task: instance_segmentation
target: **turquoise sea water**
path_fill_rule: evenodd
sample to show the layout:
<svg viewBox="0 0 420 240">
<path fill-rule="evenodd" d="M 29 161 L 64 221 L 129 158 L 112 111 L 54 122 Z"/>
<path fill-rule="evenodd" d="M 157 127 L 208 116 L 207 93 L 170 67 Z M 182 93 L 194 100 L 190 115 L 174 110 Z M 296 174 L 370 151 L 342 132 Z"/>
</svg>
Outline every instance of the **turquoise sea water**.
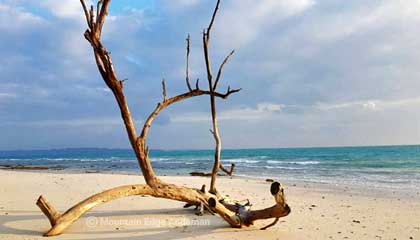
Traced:
<svg viewBox="0 0 420 240">
<path fill-rule="evenodd" d="M 420 189 L 420 146 L 385 146 L 381 147 L 342 147 L 320 148 L 297 148 L 263 149 L 223 150 L 222 159 L 225 164 L 236 163 L 236 176 L 263 178 L 273 178 L 290 182 L 308 182 L 353 185 L 361 185 L 378 188 L 409 189 Z M 6 151 L 0 152 L 0 165 L 51 166 L 59 166 L 68 171 L 92 171 L 126 173 L 140 173 L 138 166 L 131 150 L 111 149 L 62 149 L 58 150 L 16 151 Z M 170 151 L 156 150 L 151 152 L 151 162 L 157 174 L 164 175 L 186 175 L 193 171 L 210 171 L 213 159 L 213 151 L 207 150 L 184 150 Z"/>
</svg>

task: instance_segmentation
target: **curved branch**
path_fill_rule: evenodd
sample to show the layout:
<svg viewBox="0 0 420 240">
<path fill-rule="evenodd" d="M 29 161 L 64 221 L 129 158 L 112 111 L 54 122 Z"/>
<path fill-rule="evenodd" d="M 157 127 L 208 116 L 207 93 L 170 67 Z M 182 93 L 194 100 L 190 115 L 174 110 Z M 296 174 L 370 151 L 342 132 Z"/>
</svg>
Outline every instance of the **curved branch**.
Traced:
<svg viewBox="0 0 420 240">
<path fill-rule="evenodd" d="M 194 89 L 194 90 L 184 93 L 168 99 L 165 101 L 158 103 L 155 109 L 149 116 L 145 122 L 141 133 L 137 140 L 137 141 L 145 143 L 146 139 L 152 123 L 157 116 L 158 116 L 161 111 L 173 104 L 190 98 L 193 97 L 204 95 L 209 95 L 212 93 L 209 91 L 198 89 Z M 226 99 L 232 94 L 240 91 L 242 89 L 236 89 L 234 90 L 230 90 L 223 94 L 222 93 L 214 92 L 214 95 L 222 99 Z"/>
<path fill-rule="evenodd" d="M 169 199 L 188 203 L 192 205 L 200 205 L 202 204 L 208 208 L 210 208 L 208 202 L 217 197 L 197 189 L 182 187 L 170 184 L 159 183 L 155 189 L 145 184 L 128 185 L 116 187 L 94 195 L 78 203 L 61 215 L 49 204 L 43 196 L 39 197 L 37 204 L 48 218 L 50 219 L 51 227 L 43 236 L 53 236 L 61 234 L 66 229 L 74 222 L 91 209 L 97 206 L 119 198 L 137 195 L 147 195 L 155 197 Z M 212 207 L 215 212 L 228 219 L 238 219 L 234 213 L 223 206 Z"/>
<path fill-rule="evenodd" d="M 273 182 L 270 187 L 270 191 L 274 198 L 276 202 L 274 206 L 258 210 L 250 210 L 251 206 L 248 204 L 242 205 L 235 202 L 221 201 L 224 206 L 231 211 L 236 212 L 240 219 L 242 225 L 247 226 L 251 225 L 257 220 L 274 218 L 278 218 L 286 216 L 292 211 L 287 203 L 284 193 L 284 190 L 282 186 L 279 182 Z M 272 226 L 278 222 L 274 221 L 273 223 L 263 228 L 267 228 Z"/>
<path fill-rule="evenodd" d="M 232 50 L 228 56 L 226 56 L 226 57 L 220 66 L 216 78 L 213 88 L 215 91 L 217 88 L 217 87 L 219 80 L 220 80 L 222 71 L 225 65 L 233 54 L 234 54 L 235 50 Z"/>
<path fill-rule="evenodd" d="M 217 92 L 212 93 L 214 94 L 214 96 L 224 99 L 227 99 L 231 94 L 239 92 L 243 89 L 240 89 L 242 88 L 236 89 L 231 90 L 230 87 L 229 87 L 226 92 L 227 93 L 222 94 Z"/>
<path fill-rule="evenodd" d="M 199 89 L 195 89 L 195 90 L 190 91 L 176 96 L 168 99 L 167 100 L 157 104 L 157 105 L 155 109 L 149 116 L 145 122 L 140 136 L 139 135 L 138 141 L 144 143 L 147 137 L 150 128 L 152 123 L 159 113 L 166 108 L 174 103 L 196 96 L 199 96 L 207 93 L 204 93 L 206 92 Z"/>
<path fill-rule="evenodd" d="M 226 169 L 223 165 L 224 164 L 220 164 L 219 168 L 229 176 L 232 176 L 234 171 L 235 165 L 236 164 L 232 163 L 231 164 L 230 170 Z"/>
<path fill-rule="evenodd" d="M 68 210 L 63 214 L 54 217 L 55 221 L 51 223 L 51 229 L 44 234 L 44 236 L 53 236 L 61 234 L 67 228 L 75 221 L 88 211 L 96 206 L 122 197 L 136 195 L 149 195 L 152 193 L 152 189 L 148 185 L 141 184 L 137 185 L 130 185 L 118 187 L 96 194 L 88 198 L 77 204 Z M 37 204 L 41 209 L 46 206 L 45 202 L 45 198 L 42 196 L 38 199 Z M 43 211 L 49 219 L 51 214 Z"/>
<path fill-rule="evenodd" d="M 280 218 L 276 217 L 278 218 L 274 218 L 276 219 L 271 223 L 259 229 L 261 230 L 265 230 L 273 226 L 278 222 Z"/>
<path fill-rule="evenodd" d="M 284 198 L 283 189 L 280 183 L 274 182 L 271 186 L 271 191 L 276 200 L 277 204 L 270 208 L 260 210 L 252 211 L 249 204 L 243 205 L 229 203 L 219 196 L 206 192 L 204 186 L 201 190 L 164 183 L 159 182 L 155 189 L 145 184 L 126 185 L 113 188 L 94 195 L 78 203 L 66 211 L 65 213 L 61 214 L 41 195 L 36 203 L 42 211 L 50 220 L 51 227 L 43 236 L 54 236 L 63 233 L 71 224 L 77 220 L 87 212 L 97 206 L 119 198 L 137 195 L 147 195 L 159 198 L 169 199 L 188 203 L 186 206 L 196 205 L 204 207 L 218 214 L 232 227 L 239 228 L 253 224 L 254 220 L 273 218 L 277 218 L 273 223 L 263 228 L 264 229 L 274 225 L 279 217 L 287 216 L 291 211 Z"/>
</svg>

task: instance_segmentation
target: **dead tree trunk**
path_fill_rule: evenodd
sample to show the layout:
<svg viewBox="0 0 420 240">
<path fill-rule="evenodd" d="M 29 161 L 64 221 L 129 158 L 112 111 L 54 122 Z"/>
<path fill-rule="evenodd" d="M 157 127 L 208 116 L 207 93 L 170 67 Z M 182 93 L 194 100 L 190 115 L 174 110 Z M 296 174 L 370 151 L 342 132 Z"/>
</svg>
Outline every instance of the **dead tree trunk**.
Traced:
<svg viewBox="0 0 420 240">
<path fill-rule="evenodd" d="M 204 185 L 201 189 L 189 188 L 166 183 L 156 177 L 149 159 L 149 153 L 146 141 L 149 130 L 154 120 L 162 110 L 177 102 L 201 95 L 209 95 L 213 100 L 217 98 L 226 99 L 232 94 L 241 90 L 239 89 L 231 90 L 230 88 L 224 93 L 218 93 L 216 89 L 220 73 L 228 57 L 221 66 L 214 85 L 209 84 L 210 90 L 200 90 L 197 79 L 195 90 L 191 87 L 188 77 L 188 67 L 186 80 L 188 91 L 184 93 L 170 98 L 166 97 L 166 88 L 164 82 L 162 83 L 163 101 L 159 103 L 144 124 L 140 136 L 137 135 L 135 127 L 123 90 L 123 82 L 117 76 L 110 55 L 101 42 L 101 35 L 108 9 L 111 0 L 99 0 L 96 7 L 96 14 L 92 5 L 88 10 L 84 0 L 80 0 L 86 17 L 88 28 L 84 35 L 87 41 L 91 44 L 98 69 L 104 81 L 113 94 L 120 109 L 121 116 L 132 148 L 136 156 L 146 184 L 137 184 L 117 187 L 94 195 L 80 202 L 62 214 L 49 203 L 44 196 L 40 196 L 36 204 L 48 218 L 52 227 L 43 236 L 52 236 L 60 234 L 85 213 L 98 205 L 120 198 L 135 195 L 147 195 L 179 201 L 194 205 L 201 205 L 218 214 L 229 224 L 233 227 L 248 226 L 258 219 L 277 218 L 289 215 L 290 209 L 286 202 L 281 185 L 276 182 L 272 184 L 271 194 L 275 197 L 276 204 L 272 207 L 260 210 L 250 210 L 249 206 L 227 201 L 220 194 L 216 195 L 205 191 Z M 207 32 L 208 38 L 220 2 L 219 0 Z M 215 189 L 215 178 L 212 177 L 213 189 Z M 187 47 L 187 56 L 189 53 L 189 47 Z M 217 130 L 217 120 L 214 129 Z M 219 168 L 219 163 L 213 168 Z"/>
</svg>

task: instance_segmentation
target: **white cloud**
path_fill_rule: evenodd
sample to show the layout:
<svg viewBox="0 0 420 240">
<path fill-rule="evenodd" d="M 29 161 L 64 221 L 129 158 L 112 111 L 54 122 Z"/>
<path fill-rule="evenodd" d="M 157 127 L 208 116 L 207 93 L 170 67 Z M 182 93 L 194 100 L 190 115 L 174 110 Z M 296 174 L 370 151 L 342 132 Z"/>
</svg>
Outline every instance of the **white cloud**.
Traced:
<svg viewBox="0 0 420 240">
<path fill-rule="evenodd" d="M 337 110 L 342 109 L 361 109 L 376 110 L 383 109 L 381 110 L 392 108 L 402 108 L 412 106 L 420 106 L 420 97 L 415 97 L 413 98 L 409 98 L 389 100 L 375 100 L 355 101 L 339 103 L 329 104 L 323 103 L 319 103 L 315 105 L 315 109 L 325 111 Z"/>
<path fill-rule="evenodd" d="M 211 50 L 215 68 L 220 64 L 221 55 L 231 49 L 240 47 L 224 73 L 222 84 L 243 88 L 244 92 L 220 107 L 219 118 L 226 145 L 237 147 L 308 145 L 383 143 L 391 142 L 406 143 L 419 139 L 420 99 L 415 97 L 420 87 L 419 65 L 420 47 L 420 2 L 416 0 L 339 1 L 291 0 L 224 0 L 214 27 L 214 45 Z M 96 144 L 107 144 L 101 138 L 102 125 L 110 126 L 126 140 L 119 118 L 113 118 L 118 110 L 98 74 L 89 44 L 82 38 L 86 25 L 79 0 L 54 1 L 50 0 L 34 1 L 27 5 L 21 0 L 6 0 L 6 4 L 0 4 L 0 29 L 6 32 L 0 38 L 4 56 L 0 69 L 4 80 L 18 85 L 7 87 L 0 83 L 0 105 L 2 124 L 27 116 L 27 129 L 6 126 L 13 136 L 46 126 L 52 126 L 61 129 L 73 128 L 74 137 L 70 139 L 61 131 L 55 131 L 57 139 L 62 140 L 62 146 L 80 144 L 87 138 L 82 134 L 88 129 L 97 129 L 97 133 L 90 135 Z M 111 11 L 104 29 L 104 44 L 110 51 L 120 78 L 129 78 L 125 90 L 134 116 L 146 116 L 155 105 L 155 100 L 160 100 L 160 76 L 167 76 L 169 93 L 185 92 L 185 34 L 190 31 L 192 38 L 191 79 L 205 79 L 200 38 L 200 32 L 208 23 L 215 0 L 163 0 L 155 9 Z M 172 146 L 168 132 L 178 138 L 181 126 L 185 138 L 195 141 L 178 141 L 176 146 L 206 148 L 208 137 L 207 125 L 211 120 L 210 112 L 200 112 L 206 99 L 196 99 L 180 104 L 170 110 L 171 122 L 154 126 L 153 147 Z M 47 21 L 41 17 L 46 8 L 54 16 L 47 28 L 39 28 Z M 29 133 L 27 142 L 37 143 L 41 133 L 36 137 Z M 22 37 L 8 32 L 31 33 Z M 244 134 L 255 142 L 245 142 Z M 53 142 L 48 132 L 46 143 Z M 195 139 L 204 139 L 200 146 Z M 14 144 L 21 147 L 19 138 Z M 253 131 L 253 127 L 258 124 L 259 128 Z M 54 120 L 59 116 L 65 120 Z"/>
<path fill-rule="evenodd" d="M 18 33 L 22 31 L 23 28 L 30 29 L 35 27 L 43 24 L 46 22 L 42 18 L 37 16 L 18 7 L 14 7 L 4 4 L 0 4 L 0 30 L 2 31 Z"/>
<path fill-rule="evenodd" d="M 5 100 L 16 99 L 17 97 L 18 96 L 14 93 L 1 93 L 0 91 L 0 102 L 5 101 Z"/>
<path fill-rule="evenodd" d="M 276 112 L 280 112 L 284 105 L 280 104 L 266 103 L 261 103 L 257 105 L 257 109 L 255 109 L 259 112 L 270 112 L 268 113 Z"/>
<path fill-rule="evenodd" d="M 40 1 L 40 5 L 41 5 L 49 9 L 51 13 L 57 17 L 62 18 L 72 18 L 81 19 L 84 17 L 82 7 L 80 1 L 76 0 L 59 0 L 61 1 L 53 0 L 42 0 L 44 1 Z M 92 1 L 87 1 L 87 5 L 89 6 L 91 2 Z"/>
<path fill-rule="evenodd" d="M 348 8 L 344 11 L 338 11 L 325 16 L 321 16 L 317 22 L 308 25 L 311 29 L 312 35 L 321 41 L 336 41 L 355 34 L 381 28 L 388 24 L 393 23 L 402 24 L 420 20 L 420 15 L 418 14 L 420 10 L 420 2 L 416 0 L 405 0 L 403 1 L 381 1 L 378 3 L 369 3 L 363 6 Z"/>
<path fill-rule="evenodd" d="M 260 103 L 254 108 L 247 107 L 243 108 L 226 110 L 227 111 L 221 111 L 218 116 L 218 120 L 224 121 L 227 120 L 258 120 L 271 117 L 271 116 L 276 114 L 280 112 L 284 105 L 280 104 L 266 103 Z M 171 118 L 171 122 L 197 122 L 210 121 L 211 115 L 204 113 L 192 113 L 190 114 L 184 114 L 172 117 Z"/>
<path fill-rule="evenodd" d="M 374 110 L 376 109 L 376 103 L 373 101 L 369 101 L 365 103 L 364 102 L 363 107 L 367 109 Z"/>
<path fill-rule="evenodd" d="M 317 114 L 317 112 L 329 112 L 338 114 L 338 111 L 344 110 L 349 113 L 356 113 L 360 110 L 368 110 L 372 111 L 379 110 L 392 111 L 395 109 L 400 109 L 408 107 L 420 106 L 420 97 L 391 100 L 370 100 L 354 101 L 338 103 L 317 103 L 314 105 L 289 105 L 269 103 L 260 103 L 254 108 L 246 107 L 235 109 L 231 109 L 219 112 L 218 116 L 218 120 L 222 121 L 231 120 L 272 120 L 278 118 L 284 109 L 298 109 L 303 110 L 301 116 L 304 120 L 305 114 Z M 210 113 L 197 113 L 193 113 L 171 116 L 171 122 L 177 123 L 200 122 L 205 122 L 210 121 L 211 117 Z"/>
<path fill-rule="evenodd" d="M 315 0 L 266 0 L 262 1 L 246 0 L 231 0 L 222 5 L 220 14 L 220 18 L 217 19 L 216 30 L 218 36 L 222 41 L 226 40 L 233 43 L 235 48 L 241 47 L 256 39 L 263 28 L 269 25 L 274 26 L 285 19 L 301 14 L 315 4 Z M 229 46 L 231 49 L 233 46 Z"/>
</svg>

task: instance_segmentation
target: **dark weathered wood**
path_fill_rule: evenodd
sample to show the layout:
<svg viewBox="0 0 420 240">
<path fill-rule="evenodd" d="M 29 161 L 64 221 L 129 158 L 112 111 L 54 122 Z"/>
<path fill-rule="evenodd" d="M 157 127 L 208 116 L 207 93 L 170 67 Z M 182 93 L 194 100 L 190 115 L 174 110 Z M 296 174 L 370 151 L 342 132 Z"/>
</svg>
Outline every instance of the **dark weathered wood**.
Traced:
<svg viewBox="0 0 420 240">
<path fill-rule="evenodd" d="M 227 176 L 232 176 L 234 171 L 235 165 L 236 164 L 232 163 L 230 169 L 231 170 L 226 169 L 223 165 L 221 163 L 219 167 L 221 171 L 225 172 Z M 211 177 L 212 175 L 212 173 L 198 172 L 190 172 L 190 175 L 193 176 Z M 222 174 L 218 173 L 218 176 L 223 176 Z"/>
<path fill-rule="evenodd" d="M 220 170 L 221 170 L 227 174 L 228 176 L 232 176 L 236 165 L 233 163 L 231 163 L 231 165 L 230 170 L 226 169 L 223 165 L 224 164 L 220 164 Z"/>
</svg>

